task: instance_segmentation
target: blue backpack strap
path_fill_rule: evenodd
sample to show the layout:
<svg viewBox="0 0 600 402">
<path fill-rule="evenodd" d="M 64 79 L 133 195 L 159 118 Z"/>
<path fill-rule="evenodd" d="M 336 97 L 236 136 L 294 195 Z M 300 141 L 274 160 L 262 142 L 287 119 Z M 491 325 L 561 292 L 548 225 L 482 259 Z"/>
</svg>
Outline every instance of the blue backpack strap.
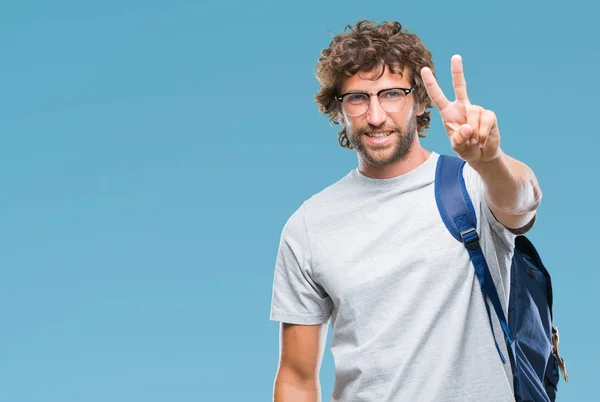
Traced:
<svg viewBox="0 0 600 402">
<path fill-rule="evenodd" d="M 479 243 L 479 237 L 477 231 L 477 218 L 471 200 L 467 191 L 462 172 L 465 164 L 461 159 L 451 156 L 440 155 L 437 164 L 435 182 L 435 194 L 437 206 L 444 223 L 454 238 L 464 244 L 473 264 L 481 289 L 496 347 L 502 361 L 506 364 L 506 360 L 499 347 L 494 334 L 490 308 L 488 302 L 488 296 L 492 303 L 508 343 L 512 345 L 513 339 L 484 255 Z"/>
</svg>

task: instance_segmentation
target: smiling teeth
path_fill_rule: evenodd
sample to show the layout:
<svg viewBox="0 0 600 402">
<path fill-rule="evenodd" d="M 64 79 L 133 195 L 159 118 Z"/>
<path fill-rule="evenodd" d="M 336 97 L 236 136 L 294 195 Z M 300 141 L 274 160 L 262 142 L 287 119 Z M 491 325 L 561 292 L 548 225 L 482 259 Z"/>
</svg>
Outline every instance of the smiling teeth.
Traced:
<svg viewBox="0 0 600 402">
<path fill-rule="evenodd" d="M 370 137 L 377 138 L 384 138 L 388 136 L 389 134 L 389 133 L 387 134 L 369 134 Z"/>
</svg>

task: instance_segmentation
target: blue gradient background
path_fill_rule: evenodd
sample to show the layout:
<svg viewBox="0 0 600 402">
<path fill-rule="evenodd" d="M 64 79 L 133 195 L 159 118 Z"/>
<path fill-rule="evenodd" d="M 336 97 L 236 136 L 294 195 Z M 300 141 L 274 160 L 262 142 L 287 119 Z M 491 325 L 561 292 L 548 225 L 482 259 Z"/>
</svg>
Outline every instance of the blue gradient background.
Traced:
<svg viewBox="0 0 600 402">
<path fill-rule="evenodd" d="M 336 131 L 316 109 L 314 67 L 320 52 L 343 27 L 359 19 L 398 20 L 420 35 L 432 52 L 441 86 L 451 96 L 450 56 L 462 54 L 471 100 L 498 113 L 504 151 L 534 167 L 545 195 L 532 237 L 553 277 L 555 289 L 555 320 L 561 332 L 561 352 L 567 360 L 571 383 L 561 383 L 559 401 L 597 401 L 598 317 L 597 209 L 599 56 L 594 3 L 507 2 L 490 4 L 479 2 L 320 2 L 112 1 L 103 2 L 41 1 L 3 2 L 0 8 L 0 184 L 0 400 L 8 402 L 270 401 L 278 360 L 278 323 L 269 321 L 272 277 L 280 232 L 287 218 L 304 200 L 341 177 L 356 165 L 356 154 L 338 147 Z M 424 147 L 445 153 L 452 152 L 436 110 Z M 333 385 L 333 361 L 327 349 L 321 373 L 323 400 L 329 400 Z"/>
</svg>

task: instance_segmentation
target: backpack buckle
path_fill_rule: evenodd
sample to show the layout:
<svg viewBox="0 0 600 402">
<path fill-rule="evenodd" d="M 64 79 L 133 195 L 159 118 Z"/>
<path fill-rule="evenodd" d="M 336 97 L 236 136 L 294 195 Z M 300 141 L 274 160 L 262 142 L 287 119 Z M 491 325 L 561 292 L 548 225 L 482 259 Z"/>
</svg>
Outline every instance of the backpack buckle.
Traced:
<svg viewBox="0 0 600 402">
<path fill-rule="evenodd" d="M 460 232 L 460 236 L 466 248 L 472 250 L 477 248 L 479 244 L 479 242 L 478 244 L 479 238 L 477 232 L 474 228 L 470 228 L 468 229 Z"/>
</svg>

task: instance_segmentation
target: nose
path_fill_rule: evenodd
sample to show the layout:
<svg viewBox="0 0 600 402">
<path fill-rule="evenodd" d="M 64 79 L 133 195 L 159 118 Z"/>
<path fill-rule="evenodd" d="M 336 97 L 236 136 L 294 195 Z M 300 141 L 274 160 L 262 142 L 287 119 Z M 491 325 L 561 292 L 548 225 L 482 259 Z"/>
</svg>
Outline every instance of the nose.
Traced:
<svg viewBox="0 0 600 402">
<path fill-rule="evenodd" d="M 367 114 L 367 119 L 368 123 L 374 126 L 379 126 L 384 123 L 387 118 L 387 112 L 380 106 L 379 100 L 377 96 L 372 96 Z"/>
</svg>

